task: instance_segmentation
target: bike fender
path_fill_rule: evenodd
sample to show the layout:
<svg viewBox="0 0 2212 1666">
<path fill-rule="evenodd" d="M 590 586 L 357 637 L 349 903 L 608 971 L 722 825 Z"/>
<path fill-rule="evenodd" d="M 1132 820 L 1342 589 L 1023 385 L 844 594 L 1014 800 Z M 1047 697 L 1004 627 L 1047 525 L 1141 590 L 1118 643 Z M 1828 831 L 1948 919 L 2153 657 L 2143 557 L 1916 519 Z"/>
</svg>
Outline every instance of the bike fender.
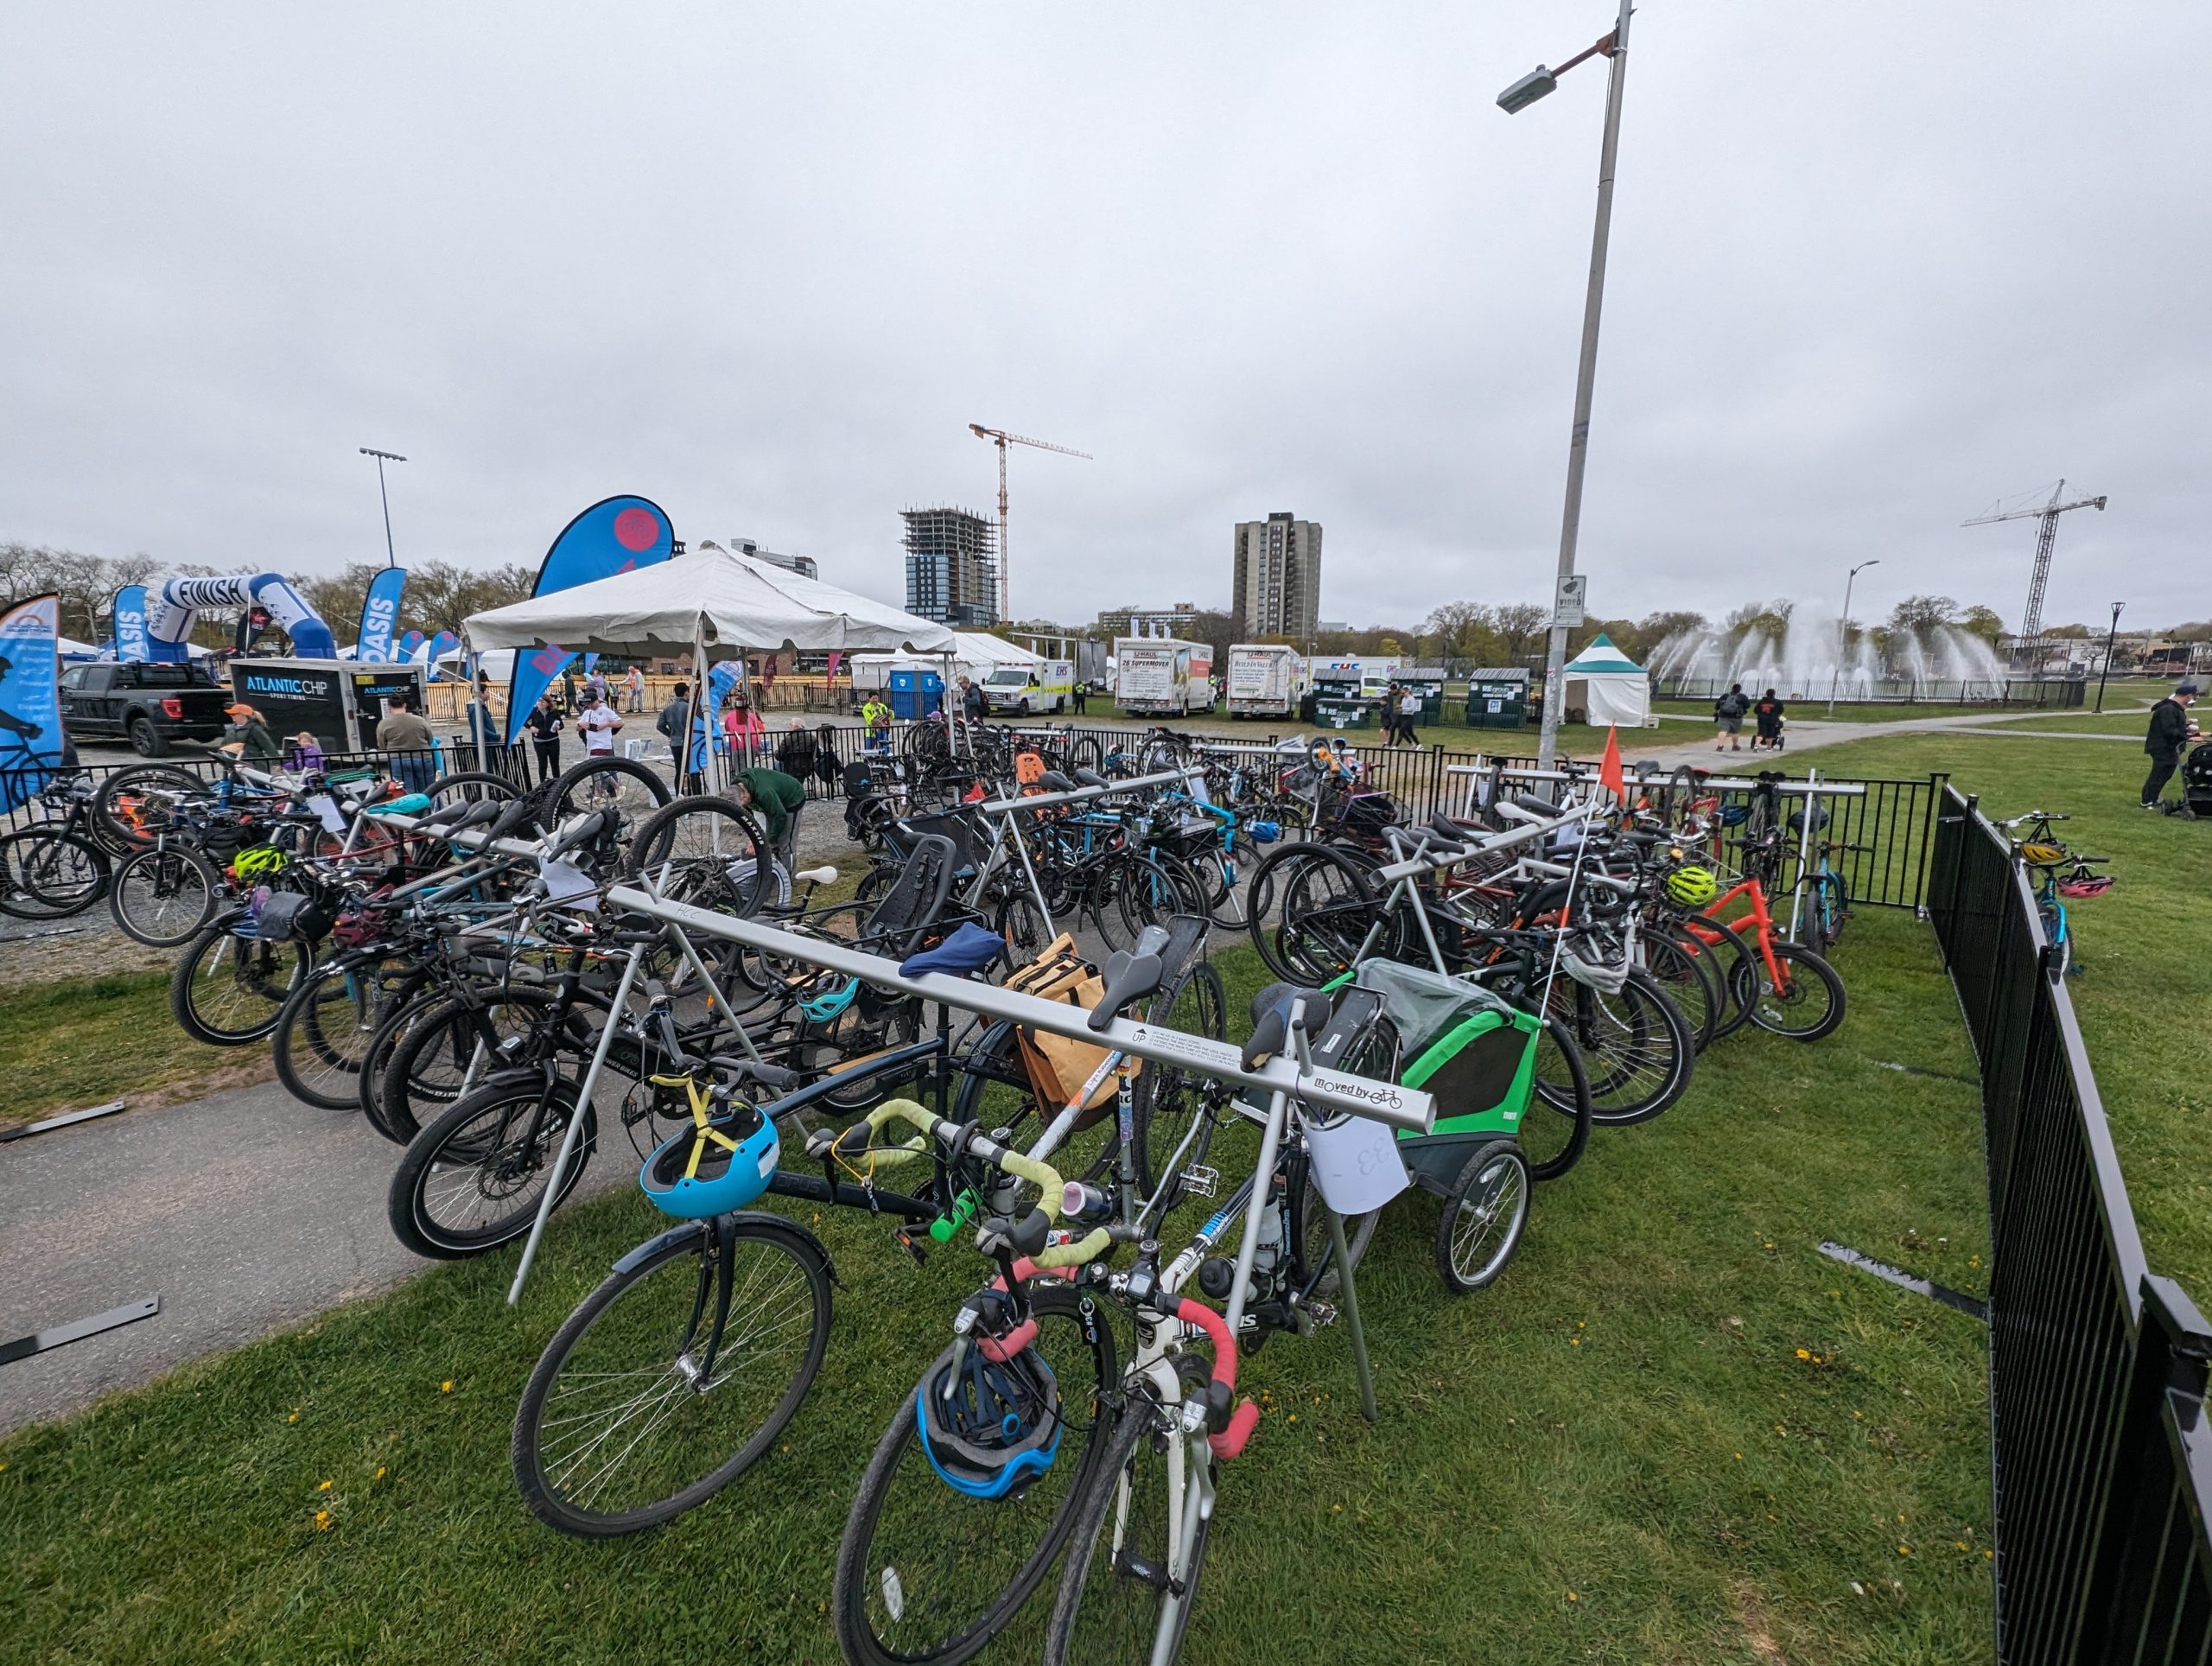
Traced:
<svg viewBox="0 0 2212 1666">
<path fill-rule="evenodd" d="M 614 1263 L 612 1271 L 616 1274 L 627 1274 L 649 1258 L 689 1238 L 698 1237 L 711 1230 L 711 1222 L 692 1221 L 669 1229 L 629 1250 Z"/>
<path fill-rule="evenodd" d="M 810 1230 L 784 1216 L 765 1211 L 743 1211 L 732 1217 L 756 1228 L 763 1229 L 789 1239 L 803 1250 L 815 1257 L 835 1287 L 840 1290 L 845 1289 L 826 1248 Z"/>
</svg>

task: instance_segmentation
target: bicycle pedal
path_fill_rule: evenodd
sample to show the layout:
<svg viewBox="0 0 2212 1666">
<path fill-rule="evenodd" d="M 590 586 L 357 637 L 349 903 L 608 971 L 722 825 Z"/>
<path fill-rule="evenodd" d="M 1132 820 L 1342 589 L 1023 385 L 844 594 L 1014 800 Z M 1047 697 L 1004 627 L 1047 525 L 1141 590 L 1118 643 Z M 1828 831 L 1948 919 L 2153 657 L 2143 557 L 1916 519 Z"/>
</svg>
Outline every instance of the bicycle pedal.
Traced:
<svg viewBox="0 0 2212 1666">
<path fill-rule="evenodd" d="M 1294 1317 L 1294 1326 L 1301 1335 L 1310 1335 L 1313 1328 L 1333 1324 L 1338 1313 L 1334 1304 L 1325 1300 L 1309 1298 L 1298 1310 Z"/>
<path fill-rule="evenodd" d="M 893 1230 L 894 1241 L 912 1256 L 918 1265 L 925 1265 L 929 1246 L 908 1228 L 902 1226 Z"/>
<path fill-rule="evenodd" d="M 1217 1193 L 1219 1184 L 1219 1171 L 1211 1166 L 1195 1165 L 1184 1170 L 1179 1177 L 1179 1184 L 1186 1194 L 1192 1197 L 1211 1198 Z"/>
</svg>

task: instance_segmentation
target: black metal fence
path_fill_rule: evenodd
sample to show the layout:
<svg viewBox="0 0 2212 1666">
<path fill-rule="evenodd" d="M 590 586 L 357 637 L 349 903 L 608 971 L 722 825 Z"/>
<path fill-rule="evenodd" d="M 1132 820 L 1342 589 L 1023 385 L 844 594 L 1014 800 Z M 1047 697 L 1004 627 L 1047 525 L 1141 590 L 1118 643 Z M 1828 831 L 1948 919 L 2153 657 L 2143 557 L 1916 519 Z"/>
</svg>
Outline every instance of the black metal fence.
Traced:
<svg viewBox="0 0 2212 1666">
<path fill-rule="evenodd" d="M 2204 1662 L 2212 1653 L 2212 1435 L 2204 1408 L 2212 1329 L 2177 1283 L 2149 1271 L 2088 1058 L 2029 881 L 2007 838 L 1948 785 L 1942 793 L 1929 870 L 1928 907 L 1981 1064 L 1993 1252 L 1989 1312 L 1999 1658 L 2010 1666 L 2063 1662 Z"/>
<path fill-rule="evenodd" d="M 1833 695 L 1835 706 L 1843 712 L 1854 706 L 1909 704 L 1957 704 L 1964 707 L 1993 705 L 2028 709 L 2075 709 L 2084 704 L 2086 683 L 2082 677 L 2011 677 L 1933 680 L 1885 678 L 1834 692 L 1824 684 L 1779 689 L 1783 700 L 1825 709 Z M 1732 686 L 1729 680 L 1663 675 L 1654 679 L 1655 696 L 1665 699 L 1715 702 Z"/>
</svg>

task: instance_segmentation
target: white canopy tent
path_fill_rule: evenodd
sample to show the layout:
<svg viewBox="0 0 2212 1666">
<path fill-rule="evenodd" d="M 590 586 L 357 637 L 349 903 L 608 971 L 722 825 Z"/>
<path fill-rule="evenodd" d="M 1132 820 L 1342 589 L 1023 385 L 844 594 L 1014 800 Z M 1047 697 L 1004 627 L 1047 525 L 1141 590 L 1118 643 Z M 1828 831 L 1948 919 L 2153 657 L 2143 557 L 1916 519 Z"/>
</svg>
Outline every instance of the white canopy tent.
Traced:
<svg viewBox="0 0 2212 1666">
<path fill-rule="evenodd" d="M 1018 645 L 984 633 L 957 632 L 951 677 L 968 677 L 980 684 L 1001 666 L 1027 667 L 1042 662 L 1042 657 Z M 852 662 L 853 685 L 859 689 L 880 689 L 887 686 L 889 674 L 893 670 L 924 668 L 943 671 L 942 655 L 924 656 L 893 653 L 856 654 Z"/>
<path fill-rule="evenodd" d="M 797 650 L 924 654 L 949 658 L 957 649 L 951 629 L 853 592 L 717 548 L 702 548 L 690 554 L 471 616 L 463 625 L 465 639 L 475 652 L 558 645 L 563 650 L 638 658 L 689 652 L 697 669 L 752 651 Z M 721 760 L 710 747 L 709 771 L 718 778 Z M 693 678 L 695 712 L 704 677 Z"/>
<path fill-rule="evenodd" d="M 477 651 L 556 644 L 567 650 L 639 657 L 703 649 L 703 659 L 726 658 L 746 651 L 901 652 L 944 656 L 956 651 L 954 632 L 944 626 L 850 591 L 720 550 L 702 550 L 471 616 L 463 626 L 468 644 Z"/>
<path fill-rule="evenodd" d="M 1645 671 L 1627 658 L 1605 633 L 1601 633 L 1562 669 L 1564 692 L 1562 712 L 1582 709 L 1587 723 L 1595 727 L 1618 726 L 1637 728 L 1652 726 L 1649 677 Z"/>
</svg>

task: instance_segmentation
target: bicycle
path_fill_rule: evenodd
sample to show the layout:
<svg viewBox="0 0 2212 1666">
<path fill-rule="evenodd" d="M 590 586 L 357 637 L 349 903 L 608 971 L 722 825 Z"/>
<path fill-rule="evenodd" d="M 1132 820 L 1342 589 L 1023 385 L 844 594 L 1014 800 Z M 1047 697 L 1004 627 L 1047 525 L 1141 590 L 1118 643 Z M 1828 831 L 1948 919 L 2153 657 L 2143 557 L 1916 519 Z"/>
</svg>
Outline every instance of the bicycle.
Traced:
<svg viewBox="0 0 2212 1666">
<path fill-rule="evenodd" d="M 2064 976 L 2080 976 L 2084 970 L 2078 956 L 2066 900 L 2102 894 L 2113 882 L 2110 875 L 2095 874 L 2094 868 L 2109 863 L 2110 857 L 2088 855 L 2073 851 L 2054 830 L 2051 823 L 2069 819 L 2063 813 L 2032 811 L 1999 823 L 2010 836 L 2016 828 L 2026 827 L 2026 835 L 2014 840 L 2015 855 L 2027 870 L 2044 933 Z"/>
</svg>

